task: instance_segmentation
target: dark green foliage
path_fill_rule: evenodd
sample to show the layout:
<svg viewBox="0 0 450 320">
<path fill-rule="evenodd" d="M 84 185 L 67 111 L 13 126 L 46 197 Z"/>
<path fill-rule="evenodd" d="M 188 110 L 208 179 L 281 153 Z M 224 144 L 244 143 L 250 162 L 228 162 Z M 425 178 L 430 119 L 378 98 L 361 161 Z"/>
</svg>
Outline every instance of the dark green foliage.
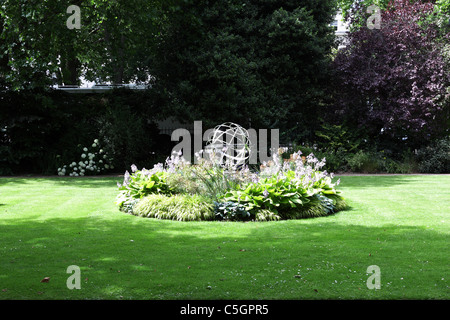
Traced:
<svg viewBox="0 0 450 320">
<path fill-rule="evenodd" d="M 374 152 L 367 152 L 360 150 L 355 154 L 349 157 L 348 162 L 349 167 L 352 172 L 373 173 L 382 171 L 382 162 L 378 154 Z"/>
<path fill-rule="evenodd" d="M 99 134 L 105 142 L 107 148 L 113 156 L 116 167 L 122 169 L 126 168 L 132 163 L 141 167 L 146 166 L 148 167 L 155 162 L 155 157 L 159 150 L 162 146 L 158 144 L 157 139 L 159 131 L 156 125 L 153 121 L 159 117 L 155 112 L 156 110 L 152 93 L 146 90 L 132 93 L 125 90 L 116 90 L 115 92 L 104 96 L 104 99 L 100 100 L 101 104 L 99 113 L 95 118 Z"/>
<path fill-rule="evenodd" d="M 323 86 L 328 78 L 326 72 L 334 36 L 328 25 L 334 13 L 334 1 L 234 1 L 184 1 L 178 9 L 168 13 L 168 23 L 162 26 L 161 39 L 153 64 L 156 90 L 170 96 L 174 114 L 183 119 L 195 120 L 202 119 L 207 126 L 230 121 L 238 123 L 246 127 L 279 128 L 286 138 L 294 136 L 311 136 L 317 120 L 318 106 L 323 95 Z"/>
<path fill-rule="evenodd" d="M 58 167 L 76 160 L 80 155 L 80 147 L 91 145 L 94 138 L 100 139 L 106 151 L 114 156 L 113 163 L 116 170 L 123 171 L 132 163 L 147 165 L 153 161 L 158 149 L 156 144 L 158 133 L 155 125 L 151 122 L 156 116 L 154 104 L 147 91 L 139 92 L 127 90 L 115 90 L 102 94 L 69 94 L 59 91 L 48 92 L 39 90 L 4 93 L 0 97 L 0 174 L 21 174 L 25 173 L 56 174 Z"/>
<path fill-rule="evenodd" d="M 90 142 L 95 133 L 92 120 L 94 116 L 94 109 L 88 97 L 78 97 L 78 101 L 70 101 L 66 94 L 57 91 L 51 95 L 41 91 L 27 91 L 25 92 L 6 92 L 0 96 L 0 121 L 2 149 L 0 151 L 0 173 L 6 174 L 17 173 L 51 173 L 55 174 L 59 164 L 71 162 L 75 159 L 78 144 Z"/>
<path fill-rule="evenodd" d="M 215 212 L 217 220 L 238 221 L 243 221 L 251 219 L 251 214 L 246 209 L 244 205 L 234 202 L 228 201 L 226 202 L 215 202 Z"/>
<path fill-rule="evenodd" d="M 419 162 L 419 171 L 425 173 L 450 173 L 450 136 L 442 139 L 434 141 L 428 146 L 423 148 L 418 151 L 417 158 Z"/>
<path fill-rule="evenodd" d="M 316 129 L 315 133 L 316 137 L 315 141 L 319 149 L 325 150 L 330 153 L 344 153 L 349 154 L 354 153 L 358 150 L 363 149 L 367 147 L 368 135 L 362 128 L 355 127 L 349 124 L 338 124 L 326 123 L 324 122 Z M 330 161 L 327 157 L 327 163 Z"/>
<path fill-rule="evenodd" d="M 262 209 L 266 209 L 278 214 L 288 209 L 299 207 L 308 202 L 307 190 L 302 187 L 297 185 L 289 176 L 284 179 L 273 176 L 274 177 L 262 179 L 257 183 L 250 183 L 247 185 L 237 187 L 233 190 L 229 190 L 223 197 L 223 200 L 230 201 L 242 204 L 244 208 L 255 215 L 256 212 Z"/>
<path fill-rule="evenodd" d="M 137 200 L 141 199 L 150 194 L 156 194 L 171 195 L 174 193 L 174 189 L 166 183 L 168 173 L 164 172 L 158 172 L 152 173 L 143 170 L 141 171 L 136 171 L 131 175 L 126 171 L 123 184 L 119 186 L 119 195 L 117 196 L 116 203 L 122 211 L 132 211 L 130 207 L 135 204 Z"/>
<path fill-rule="evenodd" d="M 42 88 L 54 83 L 69 85 L 79 84 L 81 76 L 92 81 L 110 81 L 114 83 L 126 83 L 132 81 L 146 81 L 149 74 L 148 61 L 155 38 L 155 25 L 159 19 L 163 20 L 163 16 L 156 14 L 160 6 L 159 1 L 145 0 L 114 1 L 88 0 L 61 1 L 57 0 L 39 1 L 26 1 L 2 0 L 0 14 L 0 79 L 4 79 L 10 89 L 15 90 Z M 66 28 L 66 22 L 69 17 L 66 11 L 69 5 L 76 5 L 80 8 L 81 18 L 81 29 Z M 2 59 L 8 60 L 8 65 L 2 68 Z M 165 0 L 165 3 L 173 2 Z"/>
</svg>

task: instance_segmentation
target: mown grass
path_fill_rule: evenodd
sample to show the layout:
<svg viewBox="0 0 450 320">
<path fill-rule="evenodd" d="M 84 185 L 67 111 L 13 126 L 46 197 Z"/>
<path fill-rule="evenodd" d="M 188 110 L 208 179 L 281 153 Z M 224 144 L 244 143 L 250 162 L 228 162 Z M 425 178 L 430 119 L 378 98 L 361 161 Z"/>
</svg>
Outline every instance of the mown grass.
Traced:
<svg viewBox="0 0 450 320">
<path fill-rule="evenodd" d="M 395 175 L 391 176 L 342 176 L 340 187 L 351 208 L 331 216 L 310 219 L 269 222 L 183 222 L 136 217 L 120 212 L 113 203 L 117 193 L 116 182 L 121 178 L 0 178 L 0 299 L 278 299 L 449 299 L 449 259 L 448 255 L 450 182 L 450 175 Z M 369 290 L 365 284 L 369 276 L 366 272 L 369 265 L 378 265 L 381 271 L 381 290 Z M 69 290 L 65 284 L 69 275 L 66 271 L 71 264 L 81 268 L 81 289 Z M 40 282 L 46 277 L 50 278 L 48 282 Z"/>
</svg>

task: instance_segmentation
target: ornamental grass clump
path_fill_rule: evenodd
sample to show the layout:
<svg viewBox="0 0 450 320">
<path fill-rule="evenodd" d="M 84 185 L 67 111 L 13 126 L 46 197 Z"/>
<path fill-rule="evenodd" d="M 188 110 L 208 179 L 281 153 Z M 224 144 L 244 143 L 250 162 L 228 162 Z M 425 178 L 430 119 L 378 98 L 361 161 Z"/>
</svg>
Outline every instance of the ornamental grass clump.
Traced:
<svg viewBox="0 0 450 320">
<path fill-rule="evenodd" d="M 214 220 L 214 204 L 212 200 L 203 196 L 197 195 L 177 194 L 172 196 L 168 196 L 163 194 L 150 194 L 136 204 L 133 209 L 133 214 L 143 217 L 174 220 L 183 221 L 195 221 Z"/>
</svg>

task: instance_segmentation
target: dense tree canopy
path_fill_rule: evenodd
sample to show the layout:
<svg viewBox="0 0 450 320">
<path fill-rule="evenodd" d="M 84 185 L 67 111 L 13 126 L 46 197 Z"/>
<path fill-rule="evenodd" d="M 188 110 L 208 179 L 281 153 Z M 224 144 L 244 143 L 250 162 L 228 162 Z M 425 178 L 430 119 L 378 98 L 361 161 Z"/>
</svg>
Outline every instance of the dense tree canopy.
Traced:
<svg viewBox="0 0 450 320">
<path fill-rule="evenodd" d="M 446 28 L 442 29 L 435 21 L 429 18 L 434 8 L 432 3 L 416 1 L 412 3 L 407 0 L 398 0 L 389 6 L 387 10 L 383 11 L 381 29 L 370 29 L 364 26 L 349 34 L 349 45 L 337 55 L 335 62 L 338 80 L 337 97 L 339 112 L 363 125 L 374 133 L 393 136 L 400 140 L 405 139 L 416 147 L 428 139 L 444 132 L 448 126 L 450 74 L 449 61 L 445 54 L 450 42 L 450 34 Z"/>
<path fill-rule="evenodd" d="M 81 77 L 91 80 L 109 81 L 119 83 L 139 80 L 147 81 L 148 71 L 146 67 L 154 39 L 154 32 L 157 21 L 159 6 L 158 0 L 105 1 L 99 0 L 78 0 L 69 2 L 52 0 L 40 1 L 28 1 L 2 0 L 0 10 L 0 75 L 11 89 L 26 89 L 46 86 L 51 83 L 66 84 L 78 84 Z M 70 15 L 67 11 L 68 5 L 77 5 L 80 9 L 81 29 L 69 29 L 65 24 Z"/>
<path fill-rule="evenodd" d="M 333 30 L 329 26 L 336 10 L 334 1 L 276 1 L 272 0 L 256 1 L 208 1 L 185 1 L 178 10 L 171 13 L 163 29 L 155 68 L 156 85 L 160 85 L 167 93 L 177 113 L 184 119 L 207 119 L 214 123 L 235 121 L 245 126 L 287 128 L 292 128 L 298 137 L 306 137 L 311 134 L 311 129 L 317 121 L 317 115 L 323 95 L 322 87 L 327 81 L 327 68 L 334 39 Z"/>
</svg>

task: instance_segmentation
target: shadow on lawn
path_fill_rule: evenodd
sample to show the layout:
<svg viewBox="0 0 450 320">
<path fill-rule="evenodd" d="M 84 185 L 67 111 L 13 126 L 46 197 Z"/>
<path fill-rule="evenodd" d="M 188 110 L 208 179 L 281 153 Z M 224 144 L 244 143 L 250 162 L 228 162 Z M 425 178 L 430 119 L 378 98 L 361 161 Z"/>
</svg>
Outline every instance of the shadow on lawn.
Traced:
<svg viewBox="0 0 450 320">
<path fill-rule="evenodd" d="M 428 229 L 424 226 L 393 225 L 369 226 L 341 224 L 335 220 L 329 221 L 334 216 L 295 220 L 286 220 L 275 222 L 184 222 L 137 217 L 125 214 L 119 211 L 116 215 L 126 215 L 125 219 L 112 220 L 96 217 L 70 218 L 55 218 L 43 220 L 39 216 L 29 219 L 19 219 L 0 225 L 0 232 L 3 244 L 14 242 L 19 239 L 24 243 L 32 244 L 43 239 L 48 239 L 59 243 L 76 238 L 83 244 L 95 247 L 103 244 L 112 249 L 107 251 L 100 251 L 94 254 L 100 258 L 109 256 L 118 258 L 137 254 L 136 252 L 118 250 L 122 246 L 128 248 L 130 240 L 145 247 L 157 244 L 169 248 L 187 244 L 202 247 L 207 247 L 223 241 L 238 240 L 242 241 L 241 245 L 260 248 L 272 246 L 281 240 L 303 247 L 302 240 L 326 242 L 333 240 L 370 240 L 383 241 L 388 240 L 394 245 L 407 247 L 412 243 L 419 243 L 427 240 L 440 241 L 445 245 L 449 238 L 444 234 Z M 350 209 L 336 214 L 348 214 L 354 210 Z M 120 240 L 127 240 L 127 243 L 121 243 Z M 168 254 L 167 251 L 160 254 Z"/>
<path fill-rule="evenodd" d="M 2 272 L 2 286 L 14 288 L 14 279 L 20 270 L 25 273 L 39 267 L 44 275 L 58 273 L 63 282 L 68 277 L 64 270 L 70 265 L 79 265 L 95 285 L 83 284 L 84 288 L 90 288 L 78 296 L 84 298 L 105 297 L 104 286 L 111 284 L 126 293 L 141 288 L 148 288 L 162 295 L 167 294 L 165 285 L 158 287 L 157 283 L 166 283 L 169 289 L 179 293 L 181 298 L 190 298 L 187 291 L 183 293 L 185 287 L 202 286 L 206 283 L 219 286 L 225 291 L 234 290 L 222 279 L 234 272 L 240 272 L 248 276 L 266 274 L 268 282 L 283 269 L 296 268 L 300 265 L 313 268 L 324 268 L 324 263 L 332 262 L 339 266 L 363 269 L 370 265 L 380 265 L 384 271 L 400 272 L 399 276 L 420 268 L 434 269 L 445 273 L 448 262 L 443 254 L 447 249 L 448 237 L 444 234 L 418 226 L 383 225 L 375 227 L 339 223 L 329 217 L 303 220 L 259 223 L 221 222 L 180 222 L 150 219 L 131 216 L 107 219 L 92 216 L 80 218 L 36 219 L 22 219 L 0 224 L 2 243 L 0 270 L 7 270 Z M 264 293 L 264 286 L 254 291 L 247 299 L 264 298 L 271 299 L 271 291 Z M 137 276 L 136 269 L 145 272 L 145 276 Z M 29 287 L 16 289 L 25 294 Z M 68 290 L 60 290 L 68 296 Z M 392 276 L 386 273 L 387 278 Z"/>
</svg>

